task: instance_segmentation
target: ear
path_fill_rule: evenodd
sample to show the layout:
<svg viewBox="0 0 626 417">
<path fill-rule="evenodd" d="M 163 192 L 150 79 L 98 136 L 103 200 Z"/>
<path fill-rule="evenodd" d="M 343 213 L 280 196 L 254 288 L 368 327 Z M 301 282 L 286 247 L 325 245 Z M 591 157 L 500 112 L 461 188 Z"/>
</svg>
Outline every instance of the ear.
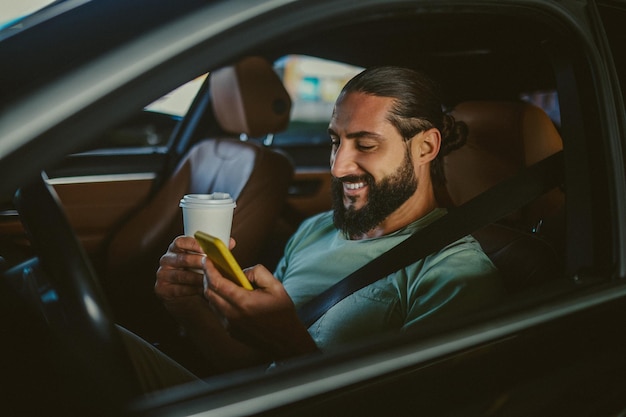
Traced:
<svg viewBox="0 0 626 417">
<path fill-rule="evenodd" d="M 426 163 L 432 161 L 438 155 L 441 144 L 441 134 L 438 129 L 432 127 L 431 129 L 424 131 L 418 141 L 416 141 L 417 149 L 416 155 L 414 155 L 416 161 L 419 161 L 420 164 Z"/>
</svg>

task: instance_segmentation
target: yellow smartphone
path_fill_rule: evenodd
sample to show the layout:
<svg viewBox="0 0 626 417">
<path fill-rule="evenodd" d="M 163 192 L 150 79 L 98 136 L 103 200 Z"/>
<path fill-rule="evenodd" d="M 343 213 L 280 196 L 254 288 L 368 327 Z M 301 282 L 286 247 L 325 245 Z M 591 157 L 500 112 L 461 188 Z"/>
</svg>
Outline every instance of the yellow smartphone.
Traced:
<svg viewBox="0 0 626 417">
<path fill-rule="evenodd" d="M 254 289 L 230 251 L 224 243 L 218 238 L 203 232 L 197 231 L 194 236 L 207 256 L 214 264 L 219 271 L 227 278 L 246 289 L 250 290 Z"/>
</svg>

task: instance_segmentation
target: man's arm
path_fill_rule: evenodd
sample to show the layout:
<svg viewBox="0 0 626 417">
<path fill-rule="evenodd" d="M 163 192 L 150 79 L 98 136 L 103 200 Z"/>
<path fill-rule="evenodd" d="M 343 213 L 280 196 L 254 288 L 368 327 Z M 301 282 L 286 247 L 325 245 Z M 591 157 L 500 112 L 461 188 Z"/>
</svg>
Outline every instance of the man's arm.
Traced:
<svg viewBox="0 0 626 417">
<path fill-rule="evenodd" d="M 501 277 L 498 270 L 480 248 L 479 244 L 472 239 L 466 237 L 448 246 L 438 253 L 427 257 L 421 269 L 421 274 L 410 286 L 408 311 L 404 329 L 423 325 L 428 322 L 436 322 L 440 320 L 466 316 L 501 301 L 505 293 Z"/>
<path fill-rule="evenodd" d="M 253 291 L 246 290 L 223 277 L 210 260 L 206 259 L 204 268 L 207 279 L 206 289 L 204 294 L 209 303 L 226 319 L 230 333 L 243 342 L 267 354 L 274 360 L 281 360 L 318 351 L 317 347 L 304 325 L 299 319 L 294 304 L 282 285 L 262 264 L 243 271 L 255 288 Z"/>
<path fill-rule="evenodd" d="M 232 338 L 223 325 L 221 319 L 203 296 L 204 287 L 202 275 L 189 269 L 201 269 L 204 257 L 200 248 L 195 239 L 188 237 L 178 237 L 173 241 L 165 255 L 161 258 L 155 286 L 155 293 L 160 298 L 167 309 L 184 328 L 188 336 L 198 347 L 203 356 L 217 372 L 225 371 L 250 366 L 271 360 L 258 351 Z"/>
</svg>

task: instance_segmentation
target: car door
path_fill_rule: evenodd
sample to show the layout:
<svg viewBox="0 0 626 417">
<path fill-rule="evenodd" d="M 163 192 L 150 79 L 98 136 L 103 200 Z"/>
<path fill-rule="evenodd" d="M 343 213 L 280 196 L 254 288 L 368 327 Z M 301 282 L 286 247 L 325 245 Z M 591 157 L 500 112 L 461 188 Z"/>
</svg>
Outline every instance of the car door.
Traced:
<svg viewBox="0 0 626 417">
<path fill-rule="evenodd" d="M 92 140 L 92 144 L 85 150 L 68 155 L 62 161 L 46 171 L 50 183 L 54 188 L 63 204 L 71 224 L 87 253 L 98 266 L 109 238 L 128 216 L 140 209 L 158 186 L 159 179 L 167 172 L 168 164 L 173 158 L 176 128 L 182 120 L 206 77 L 203 75 L 170 92 Z M 8 247 L 22 246 L 24 254 L 28 253 L 28 247 L 20 223 L 11 207 L 11 202 L 7 200 L 0 225 L 2 229 L 3 243 Z"/>
<path fill-rule="evenodd" d="M 50 182 L 59 196 L 65 208 L 70 221 L 87 252 L 92 255 L 96 255 L 104 243 L 107 237 L 126 216 L 141 207 L 142 203 L 148 198 L 158 176 L 162 170 L 167 156 L 168 140 L 177 122 L 176 118 L 146 111 L 126 121 L 108 132 L 98 141 L 95 148 L 70 155 L 61 163 L 47 172 Z"/>
</svg>

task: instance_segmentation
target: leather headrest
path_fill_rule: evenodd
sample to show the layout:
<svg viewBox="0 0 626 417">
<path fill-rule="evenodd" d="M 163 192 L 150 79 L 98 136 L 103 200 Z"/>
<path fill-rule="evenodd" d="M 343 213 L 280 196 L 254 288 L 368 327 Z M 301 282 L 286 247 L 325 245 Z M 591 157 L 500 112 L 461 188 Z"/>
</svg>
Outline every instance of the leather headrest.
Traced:
<svg viewBox="0 0 626 417">
<path fill-rule="evenodd" d="M 231 66 L 225 67 L 212 72 L 209 79 L 215 117 L 223 130 L 236 134 L 244 133 L 251 137 L 257 137 L 281 131 L 286 128 L 290 118 L 291 100 L 280 79 L 268 61 L 260 57 L 248 57 Z"/>
<path fill-rule="evenodd" d="M 522 102 L 486 101 L 469 101 L 458 104 L 452 113 L 456 119 L 466 122 L 470 129 L 468 143 L 478 148 L 488 150 L 489 152 L 513 163 L 517 163 L 519 167 L 531 165 L 557 152 L 562 149 L 562 140 L 553 123 L 542 109 L 530 104 Z"/>
<path fill-rule="evenodd" d="M 459 206 L 505 179 L 513 175 L 520 169 L 533 164 L 563 149 L 563 142 L 553 122 L 543 110 L 535 106 L 524 102 L 486 101 L 469 101 L 458 104 L 451 113 L 455 118 L 468 124 L 469 132 L 466 145 L 444 157 L 444 168 L 447 182 L 446 189 L 439 192 L 440 204 Z M 564 197 L 558 190 L 532 203 L 525 211 L 527 224 L 536 224 L 537 219 L 544 219 L 561 207 Z"/>
</svg>

